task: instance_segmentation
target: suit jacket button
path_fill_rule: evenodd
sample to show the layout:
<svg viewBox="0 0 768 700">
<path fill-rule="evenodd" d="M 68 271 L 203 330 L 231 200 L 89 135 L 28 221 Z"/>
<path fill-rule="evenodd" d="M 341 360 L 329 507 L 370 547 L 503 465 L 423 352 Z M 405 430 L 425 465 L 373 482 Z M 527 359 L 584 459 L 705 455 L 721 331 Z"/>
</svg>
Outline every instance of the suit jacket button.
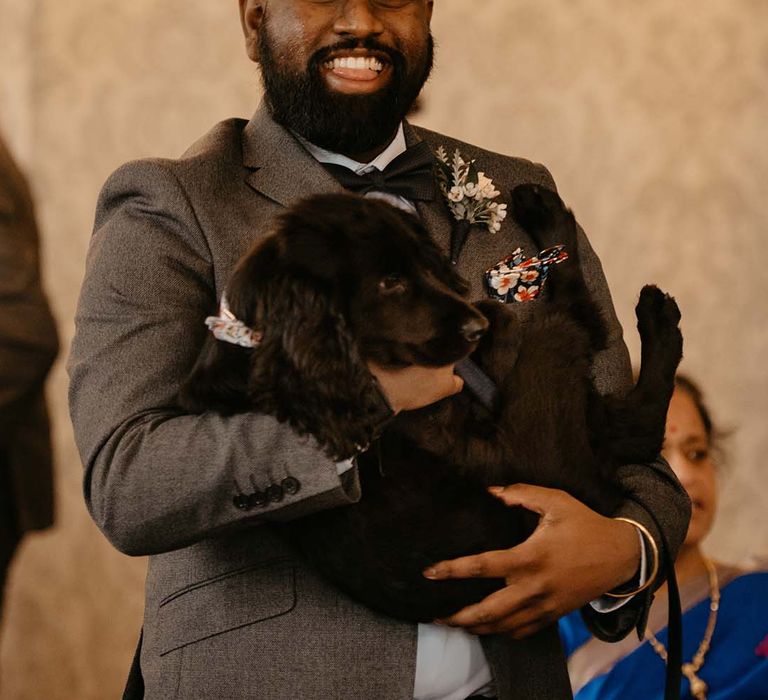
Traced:
<svg viewBox="0 0 768 700">
<path fill-rule="evenodd" d="M 297 493 L 300 489 L 301 485 L 299 480 L 293 477 L 286 477 L 281 483 L 282 488 L 285 493 L 289 495 L 293 495 Z"/>
<path fill-rule="evenodd" d="M 264 491 L 256 490 L 254 493 L 250 494 L 249 499 L 251 507 L 262 507 L 266 505 L 268 499 Z"/>
<path fill-rule="evenodd" d="M 249 497 L 244 494 L 237 494 L 233 499 L 234 506 L 240 510 L 248 510 L 251 508 L 250 501 Z"/>
<path fill-rule="evenodd" d="M 282 501 L 284 495 L 281 486 L 277 484 L 273 484 L 267 488 L 266 493 L 267 497 L 270 502 L 276 503 Z"/>
</svg>

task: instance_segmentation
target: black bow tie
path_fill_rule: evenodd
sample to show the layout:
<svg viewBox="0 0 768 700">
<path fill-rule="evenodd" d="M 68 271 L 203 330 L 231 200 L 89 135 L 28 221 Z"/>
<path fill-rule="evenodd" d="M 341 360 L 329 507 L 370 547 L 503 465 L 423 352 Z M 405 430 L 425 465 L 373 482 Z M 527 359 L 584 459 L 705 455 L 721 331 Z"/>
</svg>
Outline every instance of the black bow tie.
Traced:
<svg viewBox="0 0 768 700">
<path fill-rule="evenodd" d="M 413 201 L 434 201 L 436 194 L 436 185 L 434 172 L 435 158 L 426 142 L 420 142 L 399 155 L 382 171 L 375 169 L 368 173 L 360 175 L 341 165 L 326 163 L 322 164 L 346 189 L 364 195 L 371 191 L 383 192 L 403 197 Z"/>
</svg>

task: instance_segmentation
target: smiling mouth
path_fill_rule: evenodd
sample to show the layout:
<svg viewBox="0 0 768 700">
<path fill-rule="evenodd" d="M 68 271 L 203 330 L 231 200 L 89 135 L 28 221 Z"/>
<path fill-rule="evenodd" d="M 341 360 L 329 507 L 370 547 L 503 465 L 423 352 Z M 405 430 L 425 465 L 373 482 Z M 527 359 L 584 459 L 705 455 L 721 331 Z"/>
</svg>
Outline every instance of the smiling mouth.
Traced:
<svg viewBox="0 0 768 700">
<path fill-rule="evenodd" d="M 323 66 L 332 76 L 345 81 L 368 82 L 377 80 L 389 64 L 377 57 L 369 55 L 347 55 L 332 58 L 324 62 Z"/>
</svg>

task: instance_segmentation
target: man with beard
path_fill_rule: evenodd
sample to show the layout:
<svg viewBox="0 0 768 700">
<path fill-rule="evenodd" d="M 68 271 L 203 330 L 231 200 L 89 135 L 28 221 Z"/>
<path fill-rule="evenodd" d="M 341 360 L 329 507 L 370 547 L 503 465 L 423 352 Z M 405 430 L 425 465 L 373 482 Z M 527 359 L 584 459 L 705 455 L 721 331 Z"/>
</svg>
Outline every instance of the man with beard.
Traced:
<svg viewBox="0 0 768 700">
<path fill-rule="evenodd" d="M 266 99 L 249 123 L 235 118 L 219 124 L 178 160 L 148 160 L 124 165 L 109 179 L 100 197 L 70 364 L 72 413 L 85 470 L 85 496 L 94 519 L 117 548 L 131 555 L 151 555 L 147 581 L 144 635 L 140 658 L 147 698 L 464 698 L 474 695 L 504 698 L 566 698 L 571 694 L 554 622 L 558 616 L 617 587 L 630 591 L 646 578 L 650 555 L 640 544 L 645 536 L 663 542 L 649 510 L 655 513 L 674 555 L 685 532 L 687 500 L 664 464 L 625 467 L 621 483 L 644 507 L 629 499 L 619 514 L 643 525 L 643 536 L 629 523 L 600 516 L 564 493 L 526 486 L 510 487 L 501 495 L 509 505 L 522 505 L 542 515 L 537 533 L 519 548 L 436 564 L 427 577 L 504 576 L 509 586 L 438 625 L 411 625 L 377 615 L 340 594 L 294 557 L 269 524 L 356 501 L 360 496 L 355 466 L 331 463 L 314 445 L 267 415 L 184 415 L 175 398 L 204 338 L 203 318 L 216 307 L 234 263 L 282 209 L 308 195 L 357 187 L 349 173 L 365 176 L 434 150 L 439 146 L 475 159 L 505 195 L 522 181 L 554 186 L 544 167 L 489 152 L 409 125 L 403 119 L 431 71 L 430 0 L 239 0 L 248 56 L 261 65 Z M 423 406 L 462 389 L 451 368 L 372 369 L 396 411 Z M 618 391 L 630 382 L 628 360 L 599 263 L 584 238 L 582 254 L 591 286 L 611 322 L 611 343 L 594 367 L 601 390 Z M 439 244 L 446 248 L 453 220 L 444 203 L 420 186 L 403 192 L 384 186 L 376 172 L 361 189 L 419 214 Z M 508 235 L 471 239 L 456 264 L 477 298 L 482 294 L 481 272 L 517 247 L 511 224 Z M 650 588 L 612 612 L 597 612 L 605 600 L 585 609 L 593 627 L 614 638 L 643 623 Z M 248 499 L 271 488 L 272 500 Z"/>
</svg>

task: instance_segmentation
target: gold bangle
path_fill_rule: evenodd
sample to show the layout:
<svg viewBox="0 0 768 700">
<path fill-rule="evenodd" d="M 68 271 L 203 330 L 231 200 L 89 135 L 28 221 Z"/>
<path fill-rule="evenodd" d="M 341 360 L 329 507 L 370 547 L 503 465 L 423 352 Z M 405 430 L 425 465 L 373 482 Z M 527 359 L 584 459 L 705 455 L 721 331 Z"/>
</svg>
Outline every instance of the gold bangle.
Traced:
<svg viewBox="0 0 768 700">
<path fill-rule="evenodd" d="M 632 525 L 639 530 L 643 537 L 650 547 L 653 561 L 650 575 L 643 584 L 634 590 L 626 593 L 617 593 L 607 592 L 603 594 L 608 597 L 620 599 L 629 598 L 634 596 L 650 587 L 654 582 L 658 574 L 659 568 L 659 553 L 657 544 L 648 529 L 640 523 L 634 520 L 623 517 L 615 517 L 614 520 L 626 522 Z"/>
</svg>

